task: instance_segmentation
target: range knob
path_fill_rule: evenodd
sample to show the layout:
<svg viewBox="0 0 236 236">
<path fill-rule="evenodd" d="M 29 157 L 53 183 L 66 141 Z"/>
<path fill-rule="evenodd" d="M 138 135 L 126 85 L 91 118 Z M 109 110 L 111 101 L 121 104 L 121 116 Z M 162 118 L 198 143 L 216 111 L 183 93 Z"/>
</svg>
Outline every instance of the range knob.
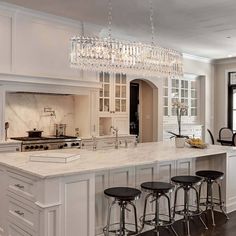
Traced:
<svg viewBox="0 0 236 236">
<path fill-rule="evenodd" d="M 34 146 L 30 146 L 30 149 L 34 149 Z"/>
<path fill-rule="evenodd" d="M 48 146 L 46 146 L 45 145 L 44 150 L 48 150 Z"/>
<path fill-rule="evenodd" d="M 59 148 L 59 149 L 63 149 L 64 145 L 60 145 Z"/>
<path fill-rule="evenodd" d="M 71 146 L 75 146 L 75 143 L 72 143 Z"/>
<path fill-rule="evenodd" d="M 75 146 L 79 146 L 79 143 L 76 143 Z"/>
<path fill-rule="evenodd" d="M 25 149 L 28 150 L 29 148 L 29 146 L 26 146 Z"/>
<path fill-rule="evenodd" d="M 40 147 L 37 145 L 36 144 L 35 149 L 38 149 Z"/>
<path fill-rule="evenodd" d="M 66 143 L 65 142 L 64 147 L 67 147 L 69 145 Z"/>
<path fill-rule="evenodd" d="M 43 145 L 40 145 L 39 148 L 42 149 L 43 147 Z"/>
</svg>

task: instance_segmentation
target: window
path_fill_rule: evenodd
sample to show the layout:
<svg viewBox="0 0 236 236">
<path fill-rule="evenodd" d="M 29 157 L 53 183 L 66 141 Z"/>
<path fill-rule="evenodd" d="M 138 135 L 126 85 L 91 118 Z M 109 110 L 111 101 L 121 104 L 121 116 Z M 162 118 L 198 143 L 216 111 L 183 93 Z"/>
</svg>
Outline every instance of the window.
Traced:
<svg viewBox="0 0 236 236">
<path fill-rule="evenodd" d="M 200 98 L 199 94 L 200 82 L 195 75 L 194 77 L 186 76 L 182 79 L 170 78 L 164 80 L 163 89 L 163 101 L 164 117 L 166 117 L 166 119 L 173 119 L 176 114 L 176 110 L 172 108 L 172 103 L 177 100 L 178 100 L 187 105 L 188 109 L 186 113 L 183 118 L 185 121 L 194 122 L 192 121 L 197 121 L 199 113 L 199 107 L 200 101 L 199 103 Z"/>
<path fill-rule="evenodd" d="M 228 127 L 232 129 L 235 133 L 236 129 L 236 72 L 230 72 L 229 75 L 228 93 Z"/>
</svg>

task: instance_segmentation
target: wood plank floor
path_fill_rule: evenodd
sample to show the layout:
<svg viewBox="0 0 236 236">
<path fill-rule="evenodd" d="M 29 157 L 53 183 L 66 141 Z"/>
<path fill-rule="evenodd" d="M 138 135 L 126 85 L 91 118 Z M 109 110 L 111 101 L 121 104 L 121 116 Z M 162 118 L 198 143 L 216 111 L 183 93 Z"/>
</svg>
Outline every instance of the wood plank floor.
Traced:
<svg viewBox="0 0 236 236">
<path fill-rule="evenodd" d="M 198 219 L 199 218 L 194 218 L 191 222 L 190 224 L 191 236 L 236 236 L 236 211 L 234 212 L 229 214 L 230 219 L 227 221 L 224 215 L 220 213 L 216 212 L 215 215 L 216 226 L 214 228 L 211 224 L 211 219 L 209 214 L 207 217 L 208 221 L 206 221 L 204 216 L 202 216 L 208 227 L 208 230 L 205 230 L 204 228 Z M 183 222 L 179 221 L 174 223 L 174 227 L 179 236 L 185 236 L 186 234 L 185 228 L 183 224 Z M 166 229 L 162 229 L 160 233 L 160 236 L 174 236 L 174 234 Z M 156 233 L 155 233 L 151 231 L 150 231 L 139 234 L 139 236 L 156 236 Z"/>
</svg>

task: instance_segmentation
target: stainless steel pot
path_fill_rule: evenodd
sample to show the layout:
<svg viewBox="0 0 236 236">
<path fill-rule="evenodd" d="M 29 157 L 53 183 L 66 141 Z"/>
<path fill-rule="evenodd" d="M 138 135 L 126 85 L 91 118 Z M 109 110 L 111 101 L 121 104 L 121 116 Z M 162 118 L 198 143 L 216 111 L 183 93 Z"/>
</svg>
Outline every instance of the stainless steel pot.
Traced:
<svg viewBox="0 0 236 236">
<path fill-rule="evenodd" d="M 42 136 L 42 132 L 44 131 L 36 130 L 36 128 L 32 129 L 34 130 L 27 131 L 28 135 L 28 137 L 32 137 L 30 138 L 35 137 L 41 137 Z"/>
</svg>

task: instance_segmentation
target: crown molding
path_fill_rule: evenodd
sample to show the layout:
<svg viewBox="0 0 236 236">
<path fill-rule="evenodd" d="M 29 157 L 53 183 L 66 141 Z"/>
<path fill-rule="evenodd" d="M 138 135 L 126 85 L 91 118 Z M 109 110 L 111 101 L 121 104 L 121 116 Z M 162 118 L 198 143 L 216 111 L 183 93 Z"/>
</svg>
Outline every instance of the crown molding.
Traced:
<svg viewBox="0 0 236 236">
<path fill-rule="evenodd" d="M 215 59 L 213 62 L 213 64 L 225 64 L 236 63 L 236 57 L 231 57 L 233 58 L 227 58 Z"/>
<path fill-rule="evenodd" d="M 212 59 L 198 56 L 185 53 L 183 53 L 183 57 L 184 59 L 188 59 L 197 61 L 207 63 L 212 63 L 213 60 Z"/>
</svg>

